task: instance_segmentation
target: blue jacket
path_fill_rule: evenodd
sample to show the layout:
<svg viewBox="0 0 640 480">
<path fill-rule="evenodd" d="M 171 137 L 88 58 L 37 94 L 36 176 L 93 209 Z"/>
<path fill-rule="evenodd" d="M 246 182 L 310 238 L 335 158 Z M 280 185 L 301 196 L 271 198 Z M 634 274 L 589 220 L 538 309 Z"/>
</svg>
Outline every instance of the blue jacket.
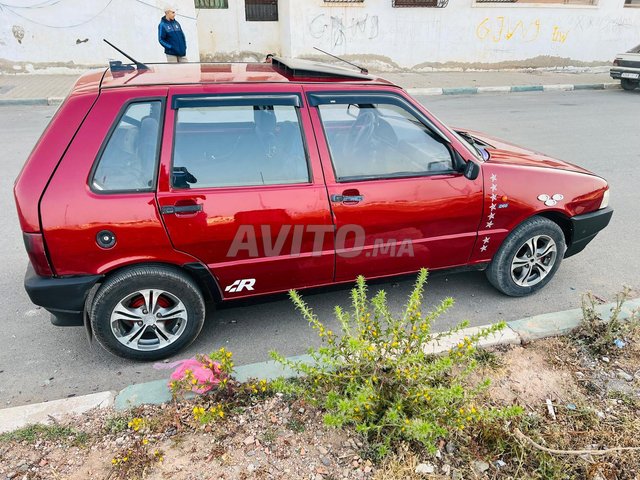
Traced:
<svg viewBox="0 0 640 480">
<path fill-rule="evenodd" d="M 181 57 L 186 55 L 186 40 L 180 24 L 175 20 L 169 21 L 163 16 L 158 27 L 158 40 L 165 50 L 165 54 L 170 55 L 179 56 Z"/>
</svg>

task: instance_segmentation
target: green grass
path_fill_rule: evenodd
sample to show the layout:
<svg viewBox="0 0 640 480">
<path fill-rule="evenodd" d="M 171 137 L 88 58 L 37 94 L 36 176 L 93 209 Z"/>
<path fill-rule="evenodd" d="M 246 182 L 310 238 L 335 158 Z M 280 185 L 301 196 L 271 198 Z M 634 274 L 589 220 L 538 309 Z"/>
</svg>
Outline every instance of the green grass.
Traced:
<svg viewBox="0 0 640 480">
<path fill-rule="evenodd" d="M 33 424 L 11 432 L 0 434 L 0 441 L 5 442 L 11 442 L 11 441 L 32 443 L 39 439 L 50 440 L 52 441 L 59 440 L 69 441 L 73 444 L 82 444 L 86 442 L 88 438 L 87 434 L 65 426 L 55 425 Z"/>
</svg>

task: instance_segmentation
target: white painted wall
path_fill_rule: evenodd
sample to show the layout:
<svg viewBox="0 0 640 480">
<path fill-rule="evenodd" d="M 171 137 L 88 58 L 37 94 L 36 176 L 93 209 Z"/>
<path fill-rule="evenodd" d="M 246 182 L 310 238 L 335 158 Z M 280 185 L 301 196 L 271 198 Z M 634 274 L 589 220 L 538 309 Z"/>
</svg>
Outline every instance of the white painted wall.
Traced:
<svg viewBox="0 0 640 480">
<path fill-rule="evenodd" d="M 614 55 L 640 43 L 640 8 L 624 8 L 624 0 L 599 0 L 598 6 L 538 4 L 512 4 L 476 5 L 473 0 L 450 0 L 446 8 L 392 8 L 392 0 L 366 0 L 361 4 L 328 4 L 321 0 L 279 0 L 279 22 L 246 22 L 243 0 L 229 0 L 229 9 L 195 10 L 193 0 L 174 0 L 173 4 L 178 7 L 178 17 L 187 37 L 189 60 L 260 60 L 269 52 L 296 57 L 320 56 L 313 46 L 377 68 L 428 68 L 441 66 L 484 67 L 502 62 L 516 62 L 544 56 L 587 62 L 609 62 Z M 165 2 L 160 0 L 15 0 L 0 3 L 0 64 L 14 64 L 23 68 L 29 63 L 39 66 L 66 65 L 104 65 L 109 58 L 122 59 L 120 55 L 101 41 L 105 37 L 140 61 L 165 61 L 162 47 L 157 42 L 157 28 Z M 542 58 L 537 66 L 545 66 Z"/>
<path fill-rule="evenodd" d="M 244 0 L 228 0 L 229 9 L 197 9 L 198 35 L 202 61 L 262 61 L 267 53 L 281 53 L 281 29 L 282 21 L 274 22 L 246 22 L 245 17 Z M 279 5 L 279 18 L 283 19 L 282 5 Z"/>
<path fill-rule="evenodd" d="M 460 62 L 465 63 L 487 63 L 510 62 L 542 56 L 557 56 L 586 62 L 597 61 L 611 61 L 614 55 L 640 43 L 640 9 L 624 7 L 624 0 L 600 0 L 597 6 L 538 4 L 474 4 L 473 0 L 450 0 L 446 8 L 392 8 L 392 0 L 366 0 L 361 4 L 330 6 L 321 0 L 286 0 L 291 6 L 291 43 L 293 56 L 315 55 L 314 46 L 339 55 L 379 56 L 383 60 L 408 69 L 426 63 Z"/>
<path fill-rule="evenodd" d="M 157 27 L 164 12 L 165 3 L 177 7 L 177 18 L 185 33 L 187 40 L 187 56 L 190 61 L 199 61 L 199 51 L 194 4 L 193 0 L 178 0 L 165 2 L 153 0 L 16 0 L 5 3 L 21 7 L 7 7 L 4 2 L 0 2 L 0 59 L 14 63 L 31 63 L 45 66 L 60 63 L 78 65 L 105 65 L 110 58 L 126 61 L 121 55 L 103 42 L 105 38 L 138 60 L 145 62 L 166 61 L 164 50 L 157 40 Z"/>
<path fill-rule="evenodd" d="M 279 29 L 272 22 L 245 22 L 242 0 L 229 0 L 229 10 L 200 10 L 198 20 L 201 56 L 221 60 L 244 51 L 277 52 L 287 56 L 318 56 L 317 47 L 350 59 L 360 59 L 363 63 L 381 68 L 427 68 L 441 64 L 467 66 L 518 62 L 542 56 L 556 57 L 583 62 L 609 62 L 615 54 L 628 49 L 640 42 L 640 8 L 624 8 L 624 0 L 600 0 L 597 6 L 553 4 L 475 4 L 473 0 L 450 0 L 446 8 L 392 8 L 392 0 L 370 0 L 357 4 L 332 4 L 319 0 L 279 0 Z M 558 61 L 541 59 L 534 63 L 538 66 L 552 65 Z"/>
</svg>

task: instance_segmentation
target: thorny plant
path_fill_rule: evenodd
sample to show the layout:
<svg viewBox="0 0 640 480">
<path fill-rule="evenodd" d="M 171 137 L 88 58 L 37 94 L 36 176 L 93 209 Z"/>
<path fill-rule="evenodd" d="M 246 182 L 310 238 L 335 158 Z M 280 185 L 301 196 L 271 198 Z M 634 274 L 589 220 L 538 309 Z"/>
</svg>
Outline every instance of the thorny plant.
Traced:
<svg viewBox="0 0 640 480">
<path fill-rule="evenodd" d="M 576 332 L 577 337 L 588 349 L 593 355 L 612 355 L 618 353 L 621 347 L 628 343 L 632 334 L 640 325 L 638 310 L 633 311 L 627 316 L 623 310 L 624 303 L 630 298 L 631 291 L 629 287 L 624 287 L 623 291 L 616 294 L 615 304 L 611 309 L 609 320 L 605 321 L 597 310 L 598 301 L 594 295 L 590 292 L 582 296 L 582 321 Z"/>
<path fill-rule="evenodd" d="M 335 306 L 335 313 L 342 332 L 335 333 L 319 320 L 296 291 L 289 291 L 292 301 L 321 339 L 322 346 L 309 352 L 314 362 L 294 362 L 273 351 L 271 355 L 276 361 L 306 376 L 306 392 L 310 399 L 319 403 L 326 411 L 324 419 L 327 425 L 339 427 L 351 424 L 368 439 L 377 457 L 382 459 L 400 441 L 418 442 L 431 453 L 435 453 L 437 440 L 479 423 L 521 414 L 521 407 L 496 408 L 477 404 L 479 396 L 488 386 L 488 380 L 471 386 L 468 376 L 477 366 L 475 355 L 477 341 L 501 330 L 504 322 L 485 328 L 461 340 L 455 347 L 440 355 L 430 354 L 426 345 L 455 333 L 468 325 L 464 322 L 444 333 L 433 334 L 433 322 L 453 305 L 453 298 L 446 298 L 432 312 L 422 313 L 423 289 L 427 279 L 427 270 L 422 268 L 402 314 L 395 316 L 389 309 L 385 292 L 381 290 L 369 301 L 365 279 L 358 276 L 356 287 L 351 291 L 352 313 Z"/>
<path fill-rule="evenodd" d="M 139 417 L 135 417 L 127 424 L 134 437 L 132 444 L 122 448 L 111 460 L 112 467 L 108 479 L 121 479 L 132 480 L 144 478 L 154 464 L 163 462 L 164 456 L 163 451 L 155 447 L 154 442 L 147 437 L 148 429 L 145 419 Z"/>
</svg>

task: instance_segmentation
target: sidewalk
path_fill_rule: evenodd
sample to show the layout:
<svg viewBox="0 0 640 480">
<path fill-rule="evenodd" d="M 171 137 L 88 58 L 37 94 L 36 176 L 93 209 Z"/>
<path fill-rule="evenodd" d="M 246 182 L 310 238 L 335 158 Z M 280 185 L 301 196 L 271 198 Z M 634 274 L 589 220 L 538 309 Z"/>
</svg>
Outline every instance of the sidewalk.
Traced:
<svg viewBox="0 0 640 480">
<path fill-rule="evenodd" d="M 113 407 L 117 410 L 125 410 L 145 404 L 158 405 L 171 401 L 172 396 L 166 379 L 128 386 L 119 392 L 108 391 L 76 397 L 29 405 L 0 409 L 0 433 L 11 431 L 35 423 L 48 423 L 69 414 L 80 414 L 95 408 L 104 408 Z M 508 322 L 505 329 L 480 341 L 477 347 L 486 348 L 502 345 L 525 344 L 537 339 L 567 334 L 580 325 L 583 315 L 582 309 L 579 308 L 530 317 Z M 252 378 L 271 380 L 282 376 L 287 377 L 295 376 L 294 372 L 272 361 L 239 366 L 234 369 L 234 377 L 239 381 L 243 382 Z M 465 328 L 450 336 L 424 346 L 425 350 L 435 354 L 454 348 L 465 336 L 472 336 L 490 325 Z M 630 318 L 634 311 L 640 310 L 640 298 L 626 300 L 618 318 L 622 320 Z M 604 321 L 608 321 L 616 302 L 599 305 L 596 309 Z M 289 358 L 289 360 L 311 362 L 311 357 L 306 355 Z"/>
<path fill-rule="evenodd" d="M 443 71 L 421 72 L 371 72 L 407 89 L 412 94 L 416 95 L 468 93 L 479 93 L 492 91 L 511 92 L 530 90 L 569 90 L 585 88 L 603 89 L 608 88 L 619 88 L 619 83 L 609 77 L 609 67 L 595 67 L 591 68 L 568 68 L 551 71 L 541 70 L 501 71 L 459 71 L 449 72 Z M 79 75 L 15 74 L 1 74 L 0 79 L 0 105 L 7 104 L 57 104 L 65 97 Z"/>
</svg>

